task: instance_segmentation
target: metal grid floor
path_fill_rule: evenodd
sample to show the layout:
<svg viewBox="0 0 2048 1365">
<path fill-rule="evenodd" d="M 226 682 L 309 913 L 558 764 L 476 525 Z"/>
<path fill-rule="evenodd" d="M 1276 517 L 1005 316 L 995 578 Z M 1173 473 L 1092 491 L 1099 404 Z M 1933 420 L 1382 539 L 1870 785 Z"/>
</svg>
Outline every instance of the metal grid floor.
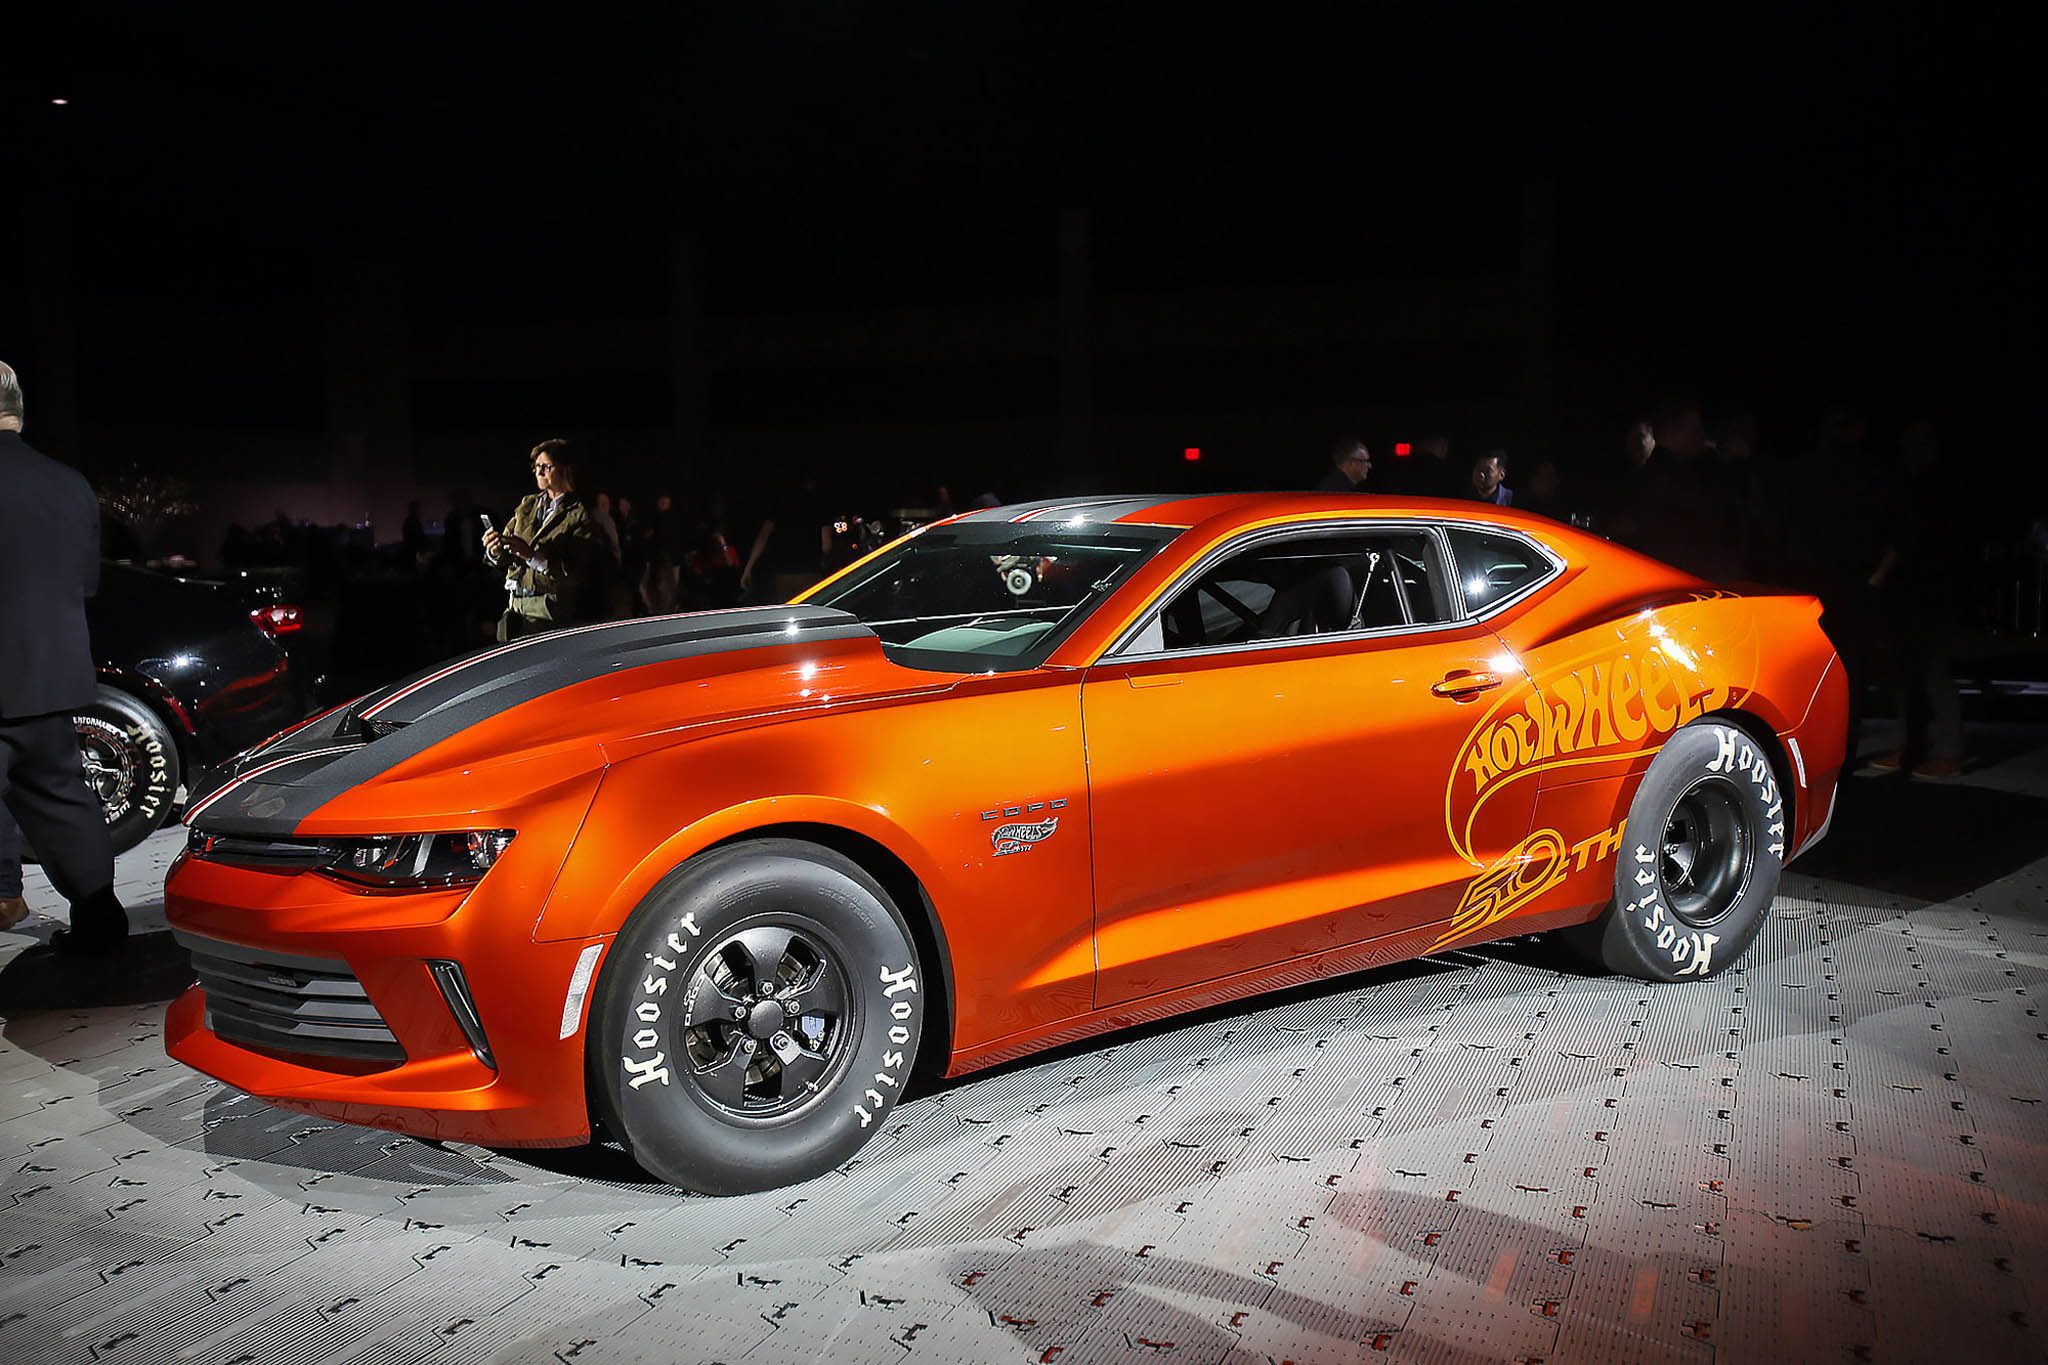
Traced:
<svg viewBox="0 0 2048 1365">
<path fill-rule="evenodd" d="M 167 952 L 105 979 L 12 959 L 51 928 L 58 901 L 32 874 L 31 903 L 45 913 L 0 941 L 0 1361 L 245 1362 L 951 1361 L 1762 1360 L 2048 1359 L 2048 1036 L 2036 993 L 2048 973 L 2048 730 L 2012 728 L 1974 737 L 1997 758 L 1964 784 L 1856 782 L 1829 844 L 1791 874 L 1763 935 L 1737 968 L 1712 981 L 1660 987 L 1580 974 L 1550 946 L 1528 940 L 1344 979 L 1043 1058 L 911 1098 L 858 1160 L 832 1175 L 767 1195 L 717 1200 L 672 1193 L 603 1152 L 516 1154 L 429 1144 L 270 1109 L 165 1059 L 161 1004 L 183 981 Z M 144 928 L 161 925 L 161 877 L 179 837 L 167 831 L 121 861 L 122 888 Z"/>
</svg>

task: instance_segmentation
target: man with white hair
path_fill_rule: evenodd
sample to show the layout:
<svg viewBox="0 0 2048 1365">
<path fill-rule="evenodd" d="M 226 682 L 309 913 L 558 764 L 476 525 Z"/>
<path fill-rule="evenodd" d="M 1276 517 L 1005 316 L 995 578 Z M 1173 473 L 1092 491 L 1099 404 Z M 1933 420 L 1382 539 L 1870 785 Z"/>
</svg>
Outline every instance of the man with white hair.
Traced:
<svg viewBox="0 0 2048 1365">
<path fill-rule="evenodd" d="M 99 581 L 99 508 L 91 488 L 78 472 L 33 450 L 22 437 L 24 399 L 15 371 L 0 361 L 0 525 L 0 799 L 33 846 L 53 884 L 71 905 L 71 928 L 57 932 L 52 945 L 62 954 L 101 957 L 121 952 L 128 933 L 127 915 L 113 889 L 113 853 L 101 803 L 85 784 L 71 712 L 96 695 L 84 605 Z"/>
</svg>

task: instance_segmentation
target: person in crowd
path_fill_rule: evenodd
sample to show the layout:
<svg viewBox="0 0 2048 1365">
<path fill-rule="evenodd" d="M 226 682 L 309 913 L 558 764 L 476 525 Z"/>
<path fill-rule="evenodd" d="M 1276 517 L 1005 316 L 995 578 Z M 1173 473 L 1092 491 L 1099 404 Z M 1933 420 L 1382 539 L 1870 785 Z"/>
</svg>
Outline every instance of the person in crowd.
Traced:
<svg viewBox="0 0 2048 1365">
<path fill-rule="evenodd" d="M 65 955 L 110 956 L 123 951 L 128 933 L 127 914 L 113 888 L 114 857 L 101 802 L 85 783 L 71 713 L 94 700 L 95 676 L 83 603 L 97 592 L 100 572 L 99 503 L 82 474 L 35 451 L 23 438 L 25 399 L 15 371 L 0 362 L 0 546 L 0 763 L 0 801 L 34 846 L 54 887 L 69 902 L 71 925 L 52 938 L 53 949 Z"/>
<path fill-rule="evenodd" d="M 666 614 L 677 610 L 682 562 L 685 557 L 681 544 L 683 530 L 681 516 L 674 507 L 671 495 L 665 491 L 656 496 L 653 511 L 643 524 L 644 568 L 638 591 L 644 608 L 649 614 Z"/>
<path fill-rule="evenodd" d="M 601 491 L 594 496 L 591 512 L 596 548 L 592 556 L 593 568 L 592 594 L 594 602 L 593 613 L 603 619 L 617 619 L 628 613 L 620 588 L 620 575 L 623 557 L 611 494 Z"/>
<path fill-rule="evenodd" d="M 401 531 L 401 542 L 404 555 L 404 566 L 407 572 L 418 572 L 425 566 L 431 555 L 431 545 L 425 529 L 421 500 L 409 500 Z"/>
<path fill-rule="evenodd" d="M 1621 458 L 1611 468 L 1607 481 L 1606 495 L 1598 509 L 1607 535 L 1632 547 L 1637 543 L 1638 529 L 1637 518 L 1641 505 L 1647 468 L 1656 453 L 1655 425 L 1649 418 L 1628 422 L 1624 428 Z"/>
<path fill-rule="evenodd" d="M 1646 418 L 1629 423 L 1625 429 L 1624 458 L 1626 467 L 1635 470 L 1640 470 L 1647 466 L 1656 451 L 1657 445 L 1654 423 Z"/>
<path fill-rule="evenodd" d="M 1507 483 L 1507 459 L 1504 450 L 1495 449 L 1484 452 L 1475 458 L 1471 468 L 1469 495 L 1477 500 L 1501 506 L 1514 505 L 1514 491 Z"/>
<path fill-rule="evenodd" d="M 1767 577 L 1762 568 L 1769 556 L 1762 541 L 1774 513 L 1757 456 L 1757 421 L 1749 412 L 1738 412 L 1718 422 L 1718 438 L 1712 444 L 1714 460 L 1731 524 L 1726 528 L 1729 541 L 1728 566 L 1732 572 L 1751 578 Z"/>
<path fill-rule="evenodd" d="M 1890 492 L 1885 546 L 1868 581 L 1881 603 L 1876 615 L 1884 630 L 1902 719 L 1901 747 L 1872 760 L 1879 770 L 1895 770 L 1910 763 L 1914 777 L 1944 779 L 1963 772 L 1964 740 L 1959 696 L 1951 660 L 1958 626 L 1956 603 L 1965 599 L 1966 519 L 1953 482 L 1942 468 L 1939 430 L 1932 419 L 1924 416 L 1909 422 L 1900 435 L 1900 458 Z"/>
<path fill-rule="evenodd" d="M 695 531 L 696 543 L 686 564 L 688 589 L 686 604 L 689 609 L 724 608 L 739 605 L 742 595 L 740 584 L 741 562 L 738 551 L 724 531 L 724 501 L 715 494 L 706 504 L 705 515 Z"/>
<path fill-rule="evenodd" d="M 23 893 L 22 864 L 22 845 L 19 827 L 8 813 L 4 805 L 0 805 L 0 930 L 11 929 L 25 919 L 29 912 Z"/>
<path fill-rule="evenodd" d="M 1372 458 L 1366 443 L 1355 437 L 1344 437 L 1335 442 L 1330 451 L 1329 467 L 1311 491 L 1346 492 L 1362 492 L 1372 467 Z"/>
<path fill-rule="evenodd" d="M 645 610 L 639 593 L 645 570 L 646 552 L 644 541 L 644 519 L 628 496 L 621 494 L 614 499 L 613 517 L 618 531 L 621 555 L 620 576 L 628 613 L 637 613 Z"/>
<path fill-rule="evenodd" d="M 574 622 L 587 591 L 596 536 L 587 509 L 574 492 L 574 464 L 567 441 L 558 438 L 542 441 L 529 454 L 537 490 L 521 501 L 504 530 L 487 529 L 481 538 L 486 562 L 504 567 L 508 604 L 500 619 L 497 639 L 507 641 Z"/>
<path fill-rule="evenodd" d="M 1777 536 L 1771 547 L 1779 563 L 1770 577 L 1818 596 L 1823 604 L 1822 625 L 1841 656 L 1850 685 L 1849 753 L 1858 753 L 1865 687 L 1880 674 L 1886 633 L 1876 613 L 1882 601 L 1869 581 L 1885 550 L 1888 502 L 1867 449 L 1868 424 L 1859 407 L 1837 403 L 1822 414 L 1816 441 L 1783 471 L 1780 523 L 1793 533 Z"/>
<path fill-rule="evenodd" d="M 479 540 L 481 531 L 478 511 L 467 489 L 451 490 L 449 507 L 444 517 L 440 556 L 444 568 L 457 572 L 476 566 L 480 560 Z"/>
<path fill-rule="evenodd" d="M 814 475 L 805 472 L 758 530 L 740 575 L 741 591 L 755 601 L 783 603 L 818 581 L 830 550 L 832 533 Z M 761 583 L 764 571 L 769 581 Z"/>
<path fill-rule="evenodd" d="M 597 534 L 615 566 L 622 560 L 622 552 L 617 523 L 613 510 L 613 501 L 610 493 L 601 491 L 595 494 L 591 514 L 593 525 Z"/>
<path fill-rule="evenodd" d="M 251 566 L 253 562 L 250 536 L 248 530 L 238 521 L 231 520 L 224 534 L 218 553 L 222 566 L 231 573 Z"/>
<path fill-rule="evenodd" d="M 1447 436 L 1439 432 L 1432 432 L 1416 443 L 1414 456 L 1409 469 L 1409 492 L 1419 496 L 1457 498 L 1463 494 L 1464 475 L 1451 457 L 1451 444 Z"/>
<path fill-rule="evenodd" d="M 1544 459 L 1536 463 L 1530 471 L 1520 495 L 1516 498 L 1515 506 L 1561 521 L 1569 520 L 1569 514 L 1562 497 L 1560 470 L 1554 460 Z"/>
<path fill-rule="evenodd" d="M 1741 546 L 1733 526 L 1734 504 L 1707 437 L 1701 410 L 1696 402 L 1681 400 L 1662 404 L 1655 420 L 1648 459 L 1642 464 L 1627 522 L 1630 528 L 1625 544 L 1710 581 L 1726 581 L 1740 574 Z"/>
</svg>

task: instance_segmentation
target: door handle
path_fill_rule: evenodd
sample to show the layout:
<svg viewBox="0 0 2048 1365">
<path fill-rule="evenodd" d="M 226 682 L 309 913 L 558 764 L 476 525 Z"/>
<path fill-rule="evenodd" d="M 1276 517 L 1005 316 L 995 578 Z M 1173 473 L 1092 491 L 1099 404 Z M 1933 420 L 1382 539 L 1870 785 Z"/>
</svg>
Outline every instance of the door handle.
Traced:
<svg viewBox="0 0 2048 1365">
<path fill-rule="evenodd" d="M 1461 702 L 1475 699 L 1479 693 L 1498 687 L 1502 682 L 1500 675 L 1492 672 L 1481 672 L 1459 669 L 1450 672 L 1440 681 L 1432 685 L 1431 690 L 1434 695 L 1453 699 Z"/>
</svg>

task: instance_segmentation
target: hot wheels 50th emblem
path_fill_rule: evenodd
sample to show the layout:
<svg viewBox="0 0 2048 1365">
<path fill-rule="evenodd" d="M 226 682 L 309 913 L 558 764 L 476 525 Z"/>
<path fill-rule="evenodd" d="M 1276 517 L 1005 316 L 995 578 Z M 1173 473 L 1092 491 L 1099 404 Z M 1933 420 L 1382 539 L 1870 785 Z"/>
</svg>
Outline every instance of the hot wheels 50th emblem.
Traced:
<svg viewBox="0 0 2048 1365">
<path fill-rule="evenodd" d="M 1031 818 L 1045 812 L 1054 812 L 1065 808 L 1068 803 L 1066 797 L 1047 801 L 1024 803 L 981 812 L 982 821 L 1004 821 L 991 832 L 990 840 L 994 856 L 1004 856 L 1028 851 L 1054 834 L 1059 826 L 1059 815 L 1048 814 L 1038 819 Z"/>
</svg>

